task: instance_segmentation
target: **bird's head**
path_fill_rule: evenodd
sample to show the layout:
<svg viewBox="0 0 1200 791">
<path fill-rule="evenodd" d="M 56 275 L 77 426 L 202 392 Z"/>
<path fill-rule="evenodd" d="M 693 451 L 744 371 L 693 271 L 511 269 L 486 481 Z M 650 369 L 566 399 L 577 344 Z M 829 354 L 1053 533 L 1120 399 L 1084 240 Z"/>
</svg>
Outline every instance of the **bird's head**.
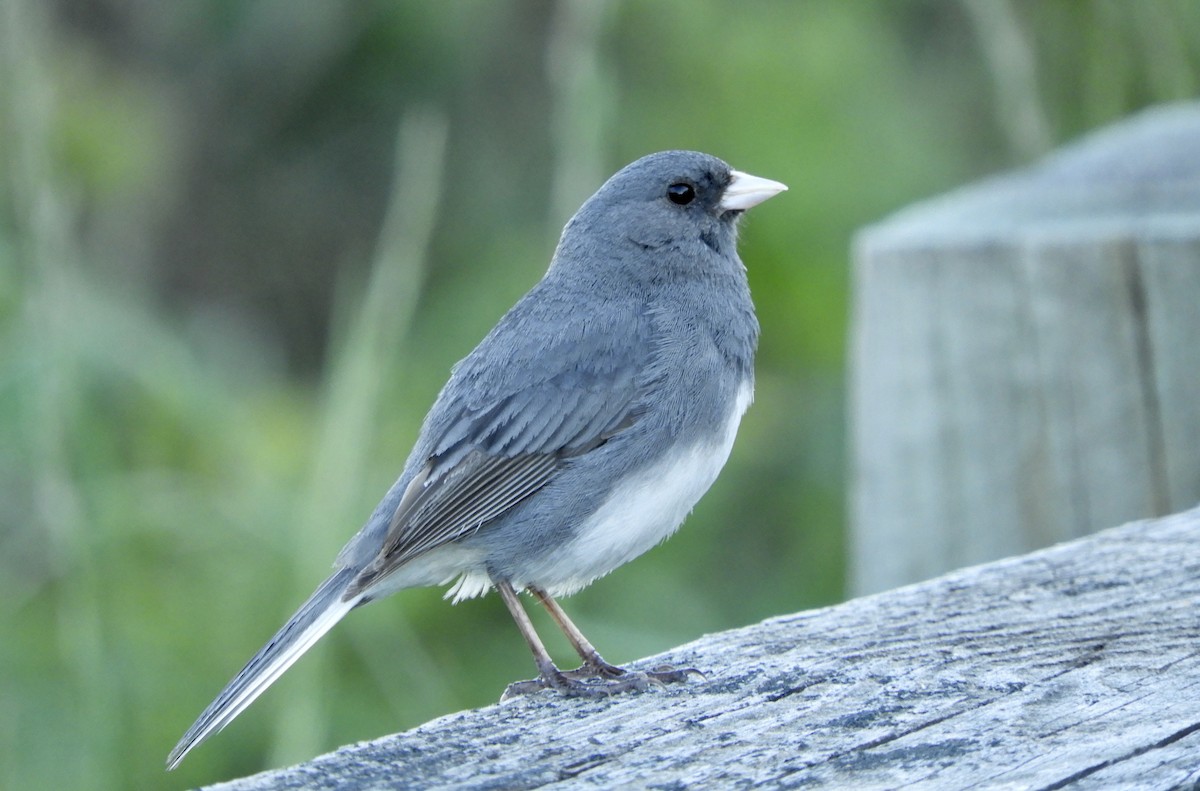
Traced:
<svg viewBox="0 0 1200 791">
<path fill-rule="evenodd" d="M 668 151 L 645 156 L 614 174 L 580 209 L 565 227 L 558 256 L 595 261 L 598 254 L 622 255 L 622 263 L 644 268 L 668 266 L 674 258 L 696 262 L 715 256 L 736 261 L 736 224 L 742 212 L 788 188 L 783 184 L 737 171 L 716 157 L 694 151 Z M 639 258 L 636 250 L 643 250 L 649 255 Z"/>
</svg>

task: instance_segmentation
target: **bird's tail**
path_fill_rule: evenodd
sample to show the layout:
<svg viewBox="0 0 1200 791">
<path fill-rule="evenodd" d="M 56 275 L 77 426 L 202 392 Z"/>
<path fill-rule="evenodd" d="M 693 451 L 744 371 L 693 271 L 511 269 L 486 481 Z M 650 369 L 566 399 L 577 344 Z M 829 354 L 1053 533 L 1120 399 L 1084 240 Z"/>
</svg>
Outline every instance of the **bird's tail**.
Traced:
<svg viewBox="0 0 1200 791">
<path fill-rule="evenodd" d="M 359 603 L 361 595 L 342 600 L 356 573 L 353 569 L 341 569 L 326 580 L 275 635 L 229 683 L 186 732 L 168 756 L 167 770 L 174 769 L 192 748 L 223 728 L 243 711 L 321 637 Z"/>
</svg>

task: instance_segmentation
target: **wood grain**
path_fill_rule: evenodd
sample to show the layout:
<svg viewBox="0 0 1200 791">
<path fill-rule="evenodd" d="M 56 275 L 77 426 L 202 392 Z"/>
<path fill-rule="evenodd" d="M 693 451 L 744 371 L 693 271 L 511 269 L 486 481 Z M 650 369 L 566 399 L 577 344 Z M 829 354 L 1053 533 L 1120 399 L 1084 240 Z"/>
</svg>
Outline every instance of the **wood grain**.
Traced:
<svg viewBox="0 0 1200 791">
<path fill-rule="evenodd" d="M 963 566 L 1033 549 L 1129 520 L 1172 513 L 1200 501 L 1200 211 L 1200 103 L 1158 107 L 1087 137 L 1038 164 L 908 208 L 858 234 L 854 255 L 854 315 L 851 356 L 851 479 L 852 587 L 857 594 L 887 589 Z"/>
<path fill-rule="evenodd" d="M 1033 554 L 966 569 L 931 581 L 702 638 L 642 664 L 685 663 L 708 670 L 707 680 L 638 695 L 596 700 L 566 699 L 550 692 L 447 716 L 404 733 L 346 747 L 302 765 L 215 786 L 214 790 L 410 788 L 881 788 L 1194 788 L 1200 781 L 1200 519 L 1199 509 L 1155 521 L 1134 523 Z"/>
</svg>

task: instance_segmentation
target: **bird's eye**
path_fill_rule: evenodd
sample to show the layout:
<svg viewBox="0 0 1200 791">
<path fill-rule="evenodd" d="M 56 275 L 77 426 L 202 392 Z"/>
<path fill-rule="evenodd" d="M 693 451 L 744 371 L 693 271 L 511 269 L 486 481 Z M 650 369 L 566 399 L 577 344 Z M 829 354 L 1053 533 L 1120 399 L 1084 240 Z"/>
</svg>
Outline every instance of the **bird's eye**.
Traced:
<svg viewBox="0 0 1200 791">
<path fill-rule="evenodd" d="M 670 201 L 678 205 L 686 205 L 693 201 L 695 197 L 695 191 L 692 185 L 685 183 L 677 183 L 669 186 L 667 190 L 667 196 Z"/>
</svg>

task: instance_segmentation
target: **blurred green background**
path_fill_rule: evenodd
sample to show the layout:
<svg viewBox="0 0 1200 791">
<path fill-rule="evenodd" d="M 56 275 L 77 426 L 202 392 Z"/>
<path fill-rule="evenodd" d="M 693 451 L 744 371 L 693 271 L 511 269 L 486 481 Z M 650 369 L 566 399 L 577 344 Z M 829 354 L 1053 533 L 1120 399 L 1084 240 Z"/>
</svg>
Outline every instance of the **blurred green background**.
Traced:
<svg viewBox="0 0 1200 791">
<path fill-rule="evenodd" d="M 1059 143 L 1150 103 L 1195 96 L 1200 82 L 1200 5 L 1191 0 L 1065 0 L 658 2 L 441 2 L 0 0 L 0 788 L 173 788 L 237 776 L 495 701 L 507 682 L 532 675 L 531 658 L 496 596 L 451 607 L 437 590 L 410 591 L 352 615 L 234 724 L 166 776 L 162 760 L 187 725 L 312 588 L 397 474 L 423 415 L 450 368 L 543 272 L 564 219 L 611 173 L 645 152 L 695 147 L 792 188 L 746 218 L 742 246 L 763 327 L 757 396 L 726 471 L 678 537 L 566 602 L 568 609 L 608 659 L 624 663 L 710 632 L 840 600 L 844 576 L 844 351 L 848 310 L 848 245 L 854 229 L 914 200 L 1034 158 Z M 568 662 L 571 652 L 540 618 L 553 651 Z"/>
</svg>

